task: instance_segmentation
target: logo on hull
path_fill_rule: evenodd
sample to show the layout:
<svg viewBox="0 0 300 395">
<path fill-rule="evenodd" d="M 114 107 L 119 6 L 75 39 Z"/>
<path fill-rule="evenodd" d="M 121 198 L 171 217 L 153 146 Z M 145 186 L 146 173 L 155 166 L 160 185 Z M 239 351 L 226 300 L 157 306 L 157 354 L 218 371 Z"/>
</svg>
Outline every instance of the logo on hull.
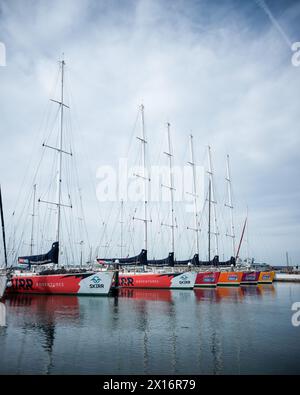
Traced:
<svg viewBox="0 0 300 395">
<path fill-rule="evenodd" d="M 187 275 L 183 275 L 180 277 L 179 284 L 190 284 L 190 280 L 189 282 L 188 277 Z"/>
<path fill-rule="evenodd" d="M 91 280 L 92 283 L 93 281 L 93 284 L 90 284 L 89 287 L 92 288 L 104 288 L 104 284 L 100 284 L 101 280 L 102 279 L 98 276 L 94 276 Z"/>
</svg>

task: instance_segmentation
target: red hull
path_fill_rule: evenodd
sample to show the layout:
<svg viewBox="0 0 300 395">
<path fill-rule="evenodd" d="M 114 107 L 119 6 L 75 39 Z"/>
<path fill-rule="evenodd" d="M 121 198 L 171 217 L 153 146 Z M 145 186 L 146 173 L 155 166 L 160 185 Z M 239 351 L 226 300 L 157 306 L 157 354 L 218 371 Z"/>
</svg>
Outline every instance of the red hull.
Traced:
<svg viewBox="0 0 300 395">
<path fill-rule="evenodd" d="M 73 295 L 82 294 L 107 294 L 110 290 L 112 279 L 112 273 L 104 272 L 100 273 L 96 272 L 72 273 L 58 274 L 52 274 L 42 275 L 26 272 L 28 273 L 13 274 L 11 281 L 11 286 L 6 289 L 7 293 L 36 294 L 75 294 Z"/>
<path fill-rule="evenodd" d="M 250 272 L 243 272 L 241 283 L 242 284 L 257 284 L 259 278 L 260 272 L 257 272 L 254 271 Z"/>
<path fill-rule="evenodd" d="M 196 272 L 187 272 L 183 273 L 125 273 L 127 274 L 121 273 L 119 275 L 119 284 L 118 284 L 120 288 L 138 288 L 159 289 L 163 289 L 182 288 L 191 289 L 194 287 L 196 276 Z"/>
<path fill-rule="evenodd" d="M 220 274 L 220 272 L 198 272 L 197 275 L 195 285 L 195 287 L 216 287 L 217 285 Z"/>
</svg>

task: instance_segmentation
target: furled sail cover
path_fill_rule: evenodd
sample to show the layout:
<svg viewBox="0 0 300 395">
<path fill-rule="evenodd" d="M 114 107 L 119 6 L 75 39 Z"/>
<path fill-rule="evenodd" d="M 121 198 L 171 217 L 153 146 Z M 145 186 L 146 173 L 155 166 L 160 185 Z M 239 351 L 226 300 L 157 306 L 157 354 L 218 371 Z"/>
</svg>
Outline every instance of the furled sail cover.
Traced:
<svg viewBox="0 0 300 395">
<path fill-rule="evenodd" d="M 143 249 L 140 254 L 132 257 L 122 258 L 97 258 L 97 262 L 100 264 L 111 264 L 116 263 L 117 260 L 119 264 L 124 265 L 146 265 L 147 263 L 147 250 Z"/>
<path fill-rule="evenodd" d="M 157 259 L 149 260 L 147 262 L 148 265 L 165 266 L 169 266 L 173 267 L 174 265 L 174 253 L 172 252 L 170 252 L 167 258 L 161 259 L 155 260 Z"/>
<path fill-rule="evenodd" d="M 214 256 L 213 260 L 209 261 L 199 261 L 199 262 L 200 267 L 201 265 L 208 266 L 219 266 L 219 256 L 217 255 L 215 256 Z"/>
<path fill-rule="evenodd" d="M 236 261 L 235 257 L 231 256 L 230 260 L 222 262 L 219 262 L 219 266 L 236 266 Z"/>
<path fill-rule="evenodd" d="M 195 254 L 191 259 L 187 260 L 177 260 L 175 261 L 175 265 L 181 265 L 179 266 L 186 265 L 190 264 L 194 266 L 198 266 L 199 264 L 199 255 L 197 254 Z"/>
<path fill-rule="evenodd" d="M 57 264 L 58 262 L 59 247 L 59 243 L 58 242 L 54 242 L 51 249 L 48 253 L 39 255 L 28 256 L 18 257 L 18 264 L 21 265 L 26 265 L 30 267 L 30 265 L 40 265 L 52 263 Z"/>
</svg>

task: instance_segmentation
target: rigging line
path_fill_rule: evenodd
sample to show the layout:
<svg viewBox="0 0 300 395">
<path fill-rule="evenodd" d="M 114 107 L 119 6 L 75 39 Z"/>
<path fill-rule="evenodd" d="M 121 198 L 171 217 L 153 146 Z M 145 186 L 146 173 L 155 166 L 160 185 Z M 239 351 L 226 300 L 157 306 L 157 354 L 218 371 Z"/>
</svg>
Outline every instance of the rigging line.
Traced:
<svg viewBox="0 0 300 395">
<path fill-rule="evenodd" d="M 82 134 L 79 133 L 82 143 L 81 145 L 83 148 L 85 159 L 83 162 L 87 164 L 88 170 L 88 176 L 90 187 L 93 192 L 93 196 L 94 194 L 94 185 L 93 181 L 91 177 L 92 172 L 91 171 L 90 157 L 87 153 L 86 145 L 82 138 Z M 74 108 L 74 112 L 75 116 L 77 118 L 77 122 L 78 126 L 80 124 L 78 116 L 77 117 L 76 103 L 73 99 L 73 96 L 71 88 L 71 84 L 69 84 L 70 86 L 69 92 L 70 100 L 72 103 L 72 107 Z M 98 213 L 98 219 L 99 217 L 101 222 L 104 222 L 105 218 L 103 218 L 102 213 L 100 209 L 100 204 L 97 198 L 96 200 L 96 206 Z M 89 245 L 90 243 L 87 227 L 86 224 L 85 214 L 84 217 L 86 232 L 88 240 Z M 77 160 L 76 163 L 76 170 L 78 178 L 79 178 L 77 165 Z M 99 237 L 98 235 L 98 241 L 101 236 Z M 69 77 L 67 74 L 67 78 L 69 79 Z M 73 127 L 72 129 L 72 135 L 73 133 Z M 78 187 L 79 185 L 79 180 L 78 182 Z"/>
<path fill-rule="evenodd" d="M 128 216 L 128 234 L 127 232 L 129 239 L 128 244 L 128 248 L 127 253 L 128 251 L 128 256 L 130 256 L 130 247 L 131 249 L 132 247 L 133 255 L 137 255 L 135 254 L 134 241 L 134 230 L 133 226 L 134 224 L 132 218 L 133 217 L 130 213 Z"/>
<path fill-rule="evenodd" d="M 112 242 L 114 238 L 114 236 L 116 229 L 120 213 L 120 207 L 118 207 L 118 212 L 117 210 L 116 216 L 112 230 L 110 234 L 110 238 L 109 245 L 112 247 L 110 248 L 114 248 Z"/>
<path fill-rule="evenodd" d="M 67 246 L 70 245 L 71 255 L 73 266 L 76 261 L 74 253 L 75 245 L 72 241 L 73 239 L 71 236 L 70 231 L 68 225 L 67 217 L 64 215 L 62 217 L 62 228 L 63 230 L 64 228 L 67 235 L 67 240 L 69 243 L 68 245 L 65 241 L 64 243 L 64 237 L 62 237 L 61 241 L 62 239 L 61 252 L 62 250 L 64 255 L 67 250 Z M 65 210 L 65 207 L 62 207 L 62 210 L 64 214 Z M 63 227 L 63 222 L 65 222 L 65 227 Z M 64 236 L 63 232 L 62 231 L 62 236 Z M 69 219 L 71 217 L 70 215 Z"/>
<path fill-rule="evenodd" d="M 114 224 L 113 230 L 112 230 L 110 242 L 111 248 L 113 248 L 117 250 L 118 250 L 117 241 L 118 240 L 114 237 L 117 227 L 117 226 L 119 222 L 120 208 L 119 211 L 118 211 L 116 220 Z M 113 240 L 115 241 L 113 245 Z M 118 253 L 117 257 L 119 255 Z M 122 257 L 123 256 L 119 257 L 122 258 Z"/>
<path fill-rule="evenodd" d="M 25 223 L 26 221 L 26 216 L 24 219 L 24 223 L 21 229 L 22 229 L 21 236 L 21 238 L 20 238 L 16 248 L 16 255 L 17 255 L 21 247 L 22 244 L 23 246 L 23 241 L 24 233 L 26 225 Z M 29 207 L 29 201 L 27 201 L 28 209 Z"/>
<path fill-rule="evenodd" d="M 74 166 L 74 170 L 75 176 L 74 174 L 75 182 L 76 183 L 79 193 L 80 204 L 79 202 L 81 213 L 78 212 L 78 215 L 82 215 L 84 223 L 84 228 L 87 240 L 89 246 L 91 245 L 87 227 L 85 212 L 84 211 L 82 201 L 82 197 L 80 185 L 79 179 L 80 180 L 79 174 L 78 165 L 76 158 L 77 158 L 76 154 L 74 152 L 73 158 Z M 71 124 L 70 126 L 70 133 L 72 136 L 74 135 L 73 130 Z M 72 147 L 72 139 L 70 142 L 70 147 Z M 71 152 L 73 152 L 73 148 L 71 148 Z"/>
<path fill-rule="evenodd" d="M 32 168 L 32 163 L 34 156 L 33 154 L 36 150 L 40 140 L 37 135 L 39 135 L 41 130 L 43 130 L 42 125 L 44 121 L 43 119 L 47 114 L 46 115 L 46 111 L 49 107 L 48 108 L 48 102 L 46 106 L 45 104 L 44 113 L 40 122 L 40 125 L 36 130 L 34 137 L 31 141 L 35 141 L 34 142 L 28 163 L 27 168 L 26 166 L 22 182 L 18 193 L 17 194 L 17 199 L 15 203 L 14 210 L 12 211 L 17 211 L 19 201 L 22 195 L 21 191 L 23 191 L 24 187 L 27 177 L 28 174 L 30 174 L 29 169 Z"/>
</svg>

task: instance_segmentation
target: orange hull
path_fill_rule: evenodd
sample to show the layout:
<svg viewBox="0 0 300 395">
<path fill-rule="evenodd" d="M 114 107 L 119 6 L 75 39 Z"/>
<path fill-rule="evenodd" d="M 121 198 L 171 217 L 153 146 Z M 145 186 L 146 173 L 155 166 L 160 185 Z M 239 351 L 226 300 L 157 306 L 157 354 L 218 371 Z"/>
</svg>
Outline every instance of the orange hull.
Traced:
<svg viewBox="0 0 300 395">
<path fill-rule="evenodd" d="M 273 283 L 275 275 L 275 272 L 273 271 L 266 272 L 265 270 L 265 272 L 261 272 L 258 281 L 258 283 L 263 284 L 269 284 Z"/>
<path fill-rule="evenodd" d="M 221 272 L 219 277 L 217 285 L 220 286 L 240 286 L 243 274 L 242 272 Z"/>
</svg>

